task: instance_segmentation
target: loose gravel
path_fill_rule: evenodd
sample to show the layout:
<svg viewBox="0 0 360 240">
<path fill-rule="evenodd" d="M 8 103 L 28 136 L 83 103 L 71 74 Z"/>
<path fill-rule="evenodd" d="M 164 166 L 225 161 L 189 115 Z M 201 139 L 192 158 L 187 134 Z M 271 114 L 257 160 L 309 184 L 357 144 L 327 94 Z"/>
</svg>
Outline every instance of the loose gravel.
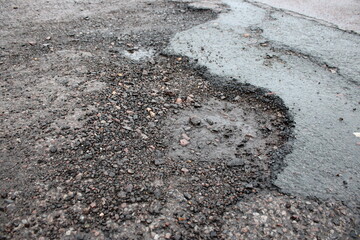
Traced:
<svg viewBox="0 0 360 240">
<path fill-rule="evenodd" d="M 355 203 L 344 203 L 283 195 L 273 187 L 272 181 L 283 166 L 282 157 L 291 151 L 291 141 L 294 124 L 281 100 L 272 93 L 246 85 L 235 85 L 230 79 L 227 85 L 219 85 L 216 76 L 211 76 L 203 69 L 196 69 L 196 63 L 184 57 L 163 55 L 162 51 L 173 34 L 215 17 L 214 12 L 190 8 L 184 3 L 156 1 L 140 1 L 130 4 L 118 3 L 120 7 L 113 11 L 109 3 L 98 3 L 97 8 L 84 10 L 87 5 L 67 2 L 68 6 L 76 6 L 71 15 L 54 15 L 55 19 L 36 17 L 27 12 L 22 18 L 44 24 L 31 26 L 30 39 L 13 38 L 13 32 L 19 36 L 29 32 L 28 24 L 22 20 L 16 21 L 11 17 L 2 22 L 4 37 L 0 42 L 2 52 L 0 60 L 1 75 L 4 80 L 1 84 L 1 122 L 0 221 L 1 239 L 356 239 L 359 235 L 359 206 Z M 11 11 L 20 16 L 23 5 L 5 3 L 0 12 Z M 60 6 L 54 3 L 52 11 L 63 13 Z M 37 4 L 31 1 L 26 3 L 36 8 Z M 10 23 L 18 24 L 16 30 Z"/>
</svg>

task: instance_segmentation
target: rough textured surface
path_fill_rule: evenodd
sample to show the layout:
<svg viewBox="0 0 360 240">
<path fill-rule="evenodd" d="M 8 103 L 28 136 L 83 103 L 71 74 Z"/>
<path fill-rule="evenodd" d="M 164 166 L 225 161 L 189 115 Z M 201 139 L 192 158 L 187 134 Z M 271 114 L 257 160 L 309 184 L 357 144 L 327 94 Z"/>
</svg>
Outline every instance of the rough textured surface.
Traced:
<svg viewBox="0 0 360 240">
<path fill-rule="evenodd" d="M 271 145 L 279 141 L 279 139 L 274 141 L 274 137 L 276 124 L 274 125 L 275 116 L 269 115 L 255 109 L 243 109 L 243 107 L 233 103 L 220 101 L 214 99 L 210 99 L 199 108 L 184 111 L 180 111 L 179 115 L 172 116 L 167 123 L 170 137 L 169 141 L 172 150 L 169 154 L 174 161 L 191 161 L 204 162 L 208 161 L 213 162 L 223 162 L 227 164 L 234 162 L 255 161 L 254 157 L 262 161 L 266 161 L 268 151 L 272 150 Z M 189 141 L 186 147 L 177 143 L 183 139 Z"/>
<path fill-rule="evenodd" d="M 263 192 L 255 197 L 250 196 L 237 204 L 224 214 L 224 219 L 227 223 L 223 230 L 224 238 L 228 239 L 307 239 L 356 239 L 358 236 L 357 230 L 353 229 L 349 235 L 344 235 L 342 230 L 345 225 L 359 224 L 359 218 L 348 218 L 354 214 L 337 202 L 332 201 L 324 203 L 315 200 L 305 199 L 298 197 L 290 197 L 274 192 Z M 254 229 L 260 229 L 258 232 Z M 303 214 L 305 209 L 306 215 Z"/>
<path fill-rule="evenodd" d="M 275 182 L 283 191 L 326 198 L 331 197 L 344 200 L 358 199 L 360 194 L 359 161 L 360 148 L 353 133 L 359 131 L 359 90 L 360 39 L 358 35 L 325 26 L 317 22 L 265 7 L 261 7 L 246 2 L 229 0 L 225 1 L 231 8 L 232 12 L 220 14 L 219 18 L 176 35 L 170 43 L 169 52 L 186 55 L 195 60 L 199 65 L 206 66 L 212 74 L 234 78 L 240 82 L 266 88 L 282 98 L 294 116 L 296 124 L 296 138 L 293 152 L 286 157 L 287 166 Z"/>
<path fill-rule="evenodd" d="M 284 156 L 291 151 L 294 122 L 284 102 L 273 92 L 212 75 L 204 69 L 196 67 L 187 57 L 164 55 L 163 51 L 174 34 L 215 18 L 214 12 L 227 12 L 227 7 L 218 1 L 198 1 L 189 3 L 156 1 L 30 1 L 1 1 L 0 8 L 0 74 L 1 79 L 0 108 L 0 239 L 65 239 L 222 239 L 313 238 L 334 237 L 342 239 L 353 239 L 359 236 L 359 207 L 351 202 L 328 201 L 285 195 L 273 187 L 272 181 L 283 165 Z M 273 57 L 268 56 L 264 64 L 275 65 Z"/>
</svg>

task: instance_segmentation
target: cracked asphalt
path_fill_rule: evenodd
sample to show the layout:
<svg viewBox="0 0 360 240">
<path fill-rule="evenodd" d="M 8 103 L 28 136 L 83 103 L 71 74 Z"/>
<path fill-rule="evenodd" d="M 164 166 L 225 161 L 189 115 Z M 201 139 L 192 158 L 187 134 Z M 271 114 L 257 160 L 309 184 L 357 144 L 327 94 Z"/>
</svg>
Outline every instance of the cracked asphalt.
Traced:
<svg viewBox="0 0 360 240">
<path fill-rule="evenodd" d="M 360 195 L 360 148 L 353 133 L 360 131 L 360 73 L 360 36 L 354 32 L 349 32 L 330 26 L 325 25 L 318 21 L 254 2 L 225 0 L 224 2 L 231 8 L 230 12 L 222 13 L 217 19 L 177 34 L 170 42 L 169 52 L 187 56 L 196 61 L 199 65 L 206 66 L 212 74 L 243 83 L 247 83 L 264 88 L 282 98 L 293 116 L 296 123 L 293 150 L 285 159 L 286 165 L 274 183 L 285 192 L 323 198 L 334 198 L 342 200 L 358 199 Z"/>
<path fill-rule="evenodd" d="M 89 240 L 134 239 L 358 239 L 360 235 L 359 175 L 360 131 L 359 27 L 357 19 L 358 5 L 354 0 L 337 1 L 321 1 L 243 0 L 142 0 L 122 1 L 71 0 L 61 1 L 52 0 L 0 1 L 0 218 L 0 239 L 85 239 Z"/>
</svg>

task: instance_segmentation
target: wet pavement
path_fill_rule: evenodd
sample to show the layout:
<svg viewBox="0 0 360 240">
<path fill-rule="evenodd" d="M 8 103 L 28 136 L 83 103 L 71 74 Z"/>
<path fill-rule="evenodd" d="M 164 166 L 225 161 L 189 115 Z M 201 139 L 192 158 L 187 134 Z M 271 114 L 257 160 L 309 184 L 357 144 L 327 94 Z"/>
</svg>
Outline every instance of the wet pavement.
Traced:
<svg viewBox="0 0 360 240">
<path fill-rule="evenodd" d="M 269 94 L 275 94 L 281 97 L 289 108 L 296 122 L 295 133 L 296 138 L 293 143 L 293 152 L 285 157 L 285 168 L 278 175 L 274 183 L 285 192 L 321 198 L 334 198 L 340 200 L 357 199 L 360 195 L 360 152 L 359 139 L 353 134 L 360 131 L 360 69 L 360 36 L 353 32 L 347 32 L 317 20 L 282 10 L 277 10 L 267 5 L 242 1 L 224 0 L 231 10 L 220 14 L 219 18 L 175 35 L 167 49 L 169 53 L 189 56 L 200 65 L 207 67 L 210 73 L 221 77 L 226 81 L 233 81 L 249 84 L 268 89 Z"/>
</svg>

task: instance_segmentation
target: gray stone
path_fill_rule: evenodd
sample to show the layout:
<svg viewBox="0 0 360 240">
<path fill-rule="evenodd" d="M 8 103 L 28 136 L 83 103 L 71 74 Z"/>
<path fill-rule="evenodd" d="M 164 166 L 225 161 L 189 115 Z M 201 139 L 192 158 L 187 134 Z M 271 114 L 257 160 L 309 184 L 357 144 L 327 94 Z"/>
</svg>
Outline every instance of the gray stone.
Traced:
<svg viewBox="0 0 360 240">
<path fill-rule="evenodd" d="M 244 160 L 240 158 L 235 158 L 237 159 L 233 159 L 227 163 L 227 166 L 230 167 L 234 167 L 243 166 L 245 165 L 245 161 Z"/>
<path fill-rule="evenodd" d="M 192 125 L 197 127 L 200 126 L 201 126 L 201 122 L 202 122 L 200 118 L 196 116 L 194 116 L 190 118 L 189 121 L 191 125 L 192 123 Z"/>
</svg>

